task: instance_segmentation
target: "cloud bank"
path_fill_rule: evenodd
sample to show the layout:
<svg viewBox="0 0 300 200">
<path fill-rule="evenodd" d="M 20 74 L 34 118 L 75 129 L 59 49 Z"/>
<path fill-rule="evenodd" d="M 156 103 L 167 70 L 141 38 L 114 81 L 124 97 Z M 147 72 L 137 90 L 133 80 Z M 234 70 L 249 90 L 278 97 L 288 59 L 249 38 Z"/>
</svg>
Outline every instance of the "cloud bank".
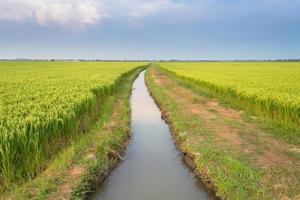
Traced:
<svg viewBox="0 0 300 200">
<path fill-rule="evenodd" d="M 126 24 L 146 24 L 149 19 L 155 22 L 164 22 L 176 24 L 188 22 L 207 23 L 215 22 L 220 23 L 242 22 L 246 19 L 253 19 L 259 17 L 263 21 L 267 21 L 272 22 L 277 20 L 282 21 L 294 21 L 299 19 L 300 0 L 230 0 L 226 1 L 220 0 L 0 0 L 0 21 L 27 22 L 32 22 L 41 26 L 56 25 L 66 28 L 81 29 L 91 26 L 95 26 L 105 18 L 111 17 L 109 23 L 114 22 Z"/>
<path fill-rule="evenodd" d="M 31 21 L 37 24 L 44 26 L 51 24 L 58 25 L 62 27 L 66 27 L 74 29 L 79 29 L 95 25 L 101 20 L 109 14 L 105 5 L 99 1 L 91 0 L 83 0 L 85 1 L 77 0 L 0 0 L 0 21 L 17 21 L 15 22 Z"/>
<path fill-rule="evenodd" d="M 135 20 L 158 15 L 164 13 L 173 13 L 175 14 L 185 9 L 190 5 L 187 3 L 174 2 L 171 0 L 96 0 L 0 0 L 0 21 L 26 22 L 27 21 L 35 23 L 42 26 L 53 25 L 58 25 L 62 27 L 81 28 L 96 25 L 105 17 L 109 17 L 111 12 L 115 15 L 111 18 L 117 18 L 121 16 L 121 20 L 125 18 L 129 20 Z"/>
</svg>

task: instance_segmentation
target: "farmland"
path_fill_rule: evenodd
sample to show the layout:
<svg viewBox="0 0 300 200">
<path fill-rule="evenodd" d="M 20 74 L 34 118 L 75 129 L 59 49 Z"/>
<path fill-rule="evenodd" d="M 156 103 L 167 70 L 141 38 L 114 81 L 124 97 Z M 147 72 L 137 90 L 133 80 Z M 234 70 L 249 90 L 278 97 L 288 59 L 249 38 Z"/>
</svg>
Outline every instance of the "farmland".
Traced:
<svg viewBox="0 0 300 200">
<path fill-rule="evenodd" d="M 299 62 L 294 63 L 290 62 L 205 62 L 201 63 L 161 63 L 162 68 L 201 87 L 207 88 L 219 98 L 227 99 L 242 108 L 252 112 L 260 117 L 267 117 L 288 127 L 299 127 L 300 123 L 300 66 Z"/>
<path fill-rule="evenodd" d="M 112 63 L 90 62 L 0 62 L 0 179 L 1 185 L 8 187 L 13 183 L 19 180 L 32 177 L 45 166 L 45 161 L 52 157 L 61 146 L 65 145 L 70 138 L 75 137 L 76 133 L 80 132 L 85 130 L 88 123 L 92 121 L 96 114 L 97 109 L 109 94 L 113 93 L 122 78 L 122 75 L 144 64 L 141 63 Z"/>
<path fill-rule="evenodd" d="M 91 191 L 101 194 L 114 190 L 111 194 L 126 199 L 126 194 L 135 194 L 135 189 L 141 187 L 139 195 L 169 195 L 158 191 L 167 185 L 177 199 L 183 199 L 182 194 L 188 199 L 195 194 L 207 199 L 218 197 L 222 199 L 295 199 L 299 198 L 300 180 L 300 88 L 300 62 L 164 62 L 147 64 L 142 62 L 90 62 L 2 61 L 0 68 L 0 199 L 84 199 L 89 197 Z M 193 178 L 196 174 L 205 185 L 200 184 Z M 110 187 L 113 183 L 119 184 L 122 189 Z M 159 185 L 153 177 L 161 177 Z M 105 185 L 95 189 L 102 180 Z M 185 164 L 190 166 L 191 170 L 185 171 Z M 171 180 L 176 180 L 176 185 L 169 184 Z M 176 152 L 174 141 L 181 153 Z M 121 166 L 112 171 L 118 162 Z M 111 171 L 111 177 L 105 180 Z M 149 187 L 139 182 L 148 183 Z M 181 177 L 183 171 L 188 173 Z M 128 142 L 130 136 L 133 142 Z"/>
</svg>

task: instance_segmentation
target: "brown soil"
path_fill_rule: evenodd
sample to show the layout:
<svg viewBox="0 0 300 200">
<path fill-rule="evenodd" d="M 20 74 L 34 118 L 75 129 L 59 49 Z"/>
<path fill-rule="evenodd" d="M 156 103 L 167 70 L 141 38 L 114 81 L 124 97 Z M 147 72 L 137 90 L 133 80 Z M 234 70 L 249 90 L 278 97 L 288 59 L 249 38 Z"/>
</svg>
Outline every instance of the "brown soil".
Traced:
<svg viewBox="0 0 300 200">
<path fill-rule="evenodd" d="M 275 152 L 270 150 L 265 152 L 264 151 L 263 155 L 258 157 L 257 161 L 258 165 L 262 166 L 263 167 L 269 167 L 273 165 L 273 166 L 284 165 L 292 165 L 293 163 L 289 158 L 289 157 L 283 154 L 284 153 L 278 154 Z"/>
<path fill-rule="evenodd" d="M 75 166 L 70 169 L 69 170 L 66 178 L 66 182 L 64 184 L 60 185 L 59 190 L 59 196 L 58 198 L 57 194 L 53 195 L 50 195 L 49 199 L 69 199 L 72 191 L 71 184 L 69 183 L 74 183 L 84 171 L 84 168 L 80 166 Z"/>
<path fill-rule="evenodd" d="M 82 173 L 84 169 L 83 168 L 79 166 L 77 166 L 73 167 L 70 171 L 70 175 L 73 177 L 75 177 L 81 174 L 82 174 Z"/>
</svg>

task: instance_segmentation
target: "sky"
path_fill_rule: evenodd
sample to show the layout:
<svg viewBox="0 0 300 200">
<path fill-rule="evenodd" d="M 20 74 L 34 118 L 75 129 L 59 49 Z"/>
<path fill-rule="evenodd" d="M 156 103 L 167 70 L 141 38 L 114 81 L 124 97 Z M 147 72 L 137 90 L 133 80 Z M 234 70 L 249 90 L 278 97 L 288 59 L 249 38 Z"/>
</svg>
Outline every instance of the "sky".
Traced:
<svg viewBox="0 0 300 200">
<path fill-rule="evenodd" d="M 0 58 L 5 59 L 23 58 L 52 59 L 167 59 L 201 60 L 258 59 L 279 59 L 300 58 L 300 0 L 0 0 Z"/>
</svg>

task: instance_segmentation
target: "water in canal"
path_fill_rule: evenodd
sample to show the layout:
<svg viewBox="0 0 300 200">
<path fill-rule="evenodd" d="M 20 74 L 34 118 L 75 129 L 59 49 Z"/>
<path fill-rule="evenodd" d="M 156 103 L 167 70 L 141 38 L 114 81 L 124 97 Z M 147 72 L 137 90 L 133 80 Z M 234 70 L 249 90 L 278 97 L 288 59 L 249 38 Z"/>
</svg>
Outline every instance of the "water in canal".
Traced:
<svg viewBox="0 0 300 200">
<path fill-rule="evenodd" d="M 214 199 L 205 188 L 195 177 L 183 161 L 180 153 L 173 142 L 169 128 L 165 121 L 162 120 L 160 111 L 149 94 L 144 81 L 144 76 L 145 72 L 142 72 L 133 84 L 133 89 L 131 99 L 131 106 L 132 112 L 131 116 L 132 136 L 131 141 L 125 153 L 123 162 L 118 166 L 101 186 L 97 190 L 90 199 L 97 200 L 191 200 Z"/>
</svg>

